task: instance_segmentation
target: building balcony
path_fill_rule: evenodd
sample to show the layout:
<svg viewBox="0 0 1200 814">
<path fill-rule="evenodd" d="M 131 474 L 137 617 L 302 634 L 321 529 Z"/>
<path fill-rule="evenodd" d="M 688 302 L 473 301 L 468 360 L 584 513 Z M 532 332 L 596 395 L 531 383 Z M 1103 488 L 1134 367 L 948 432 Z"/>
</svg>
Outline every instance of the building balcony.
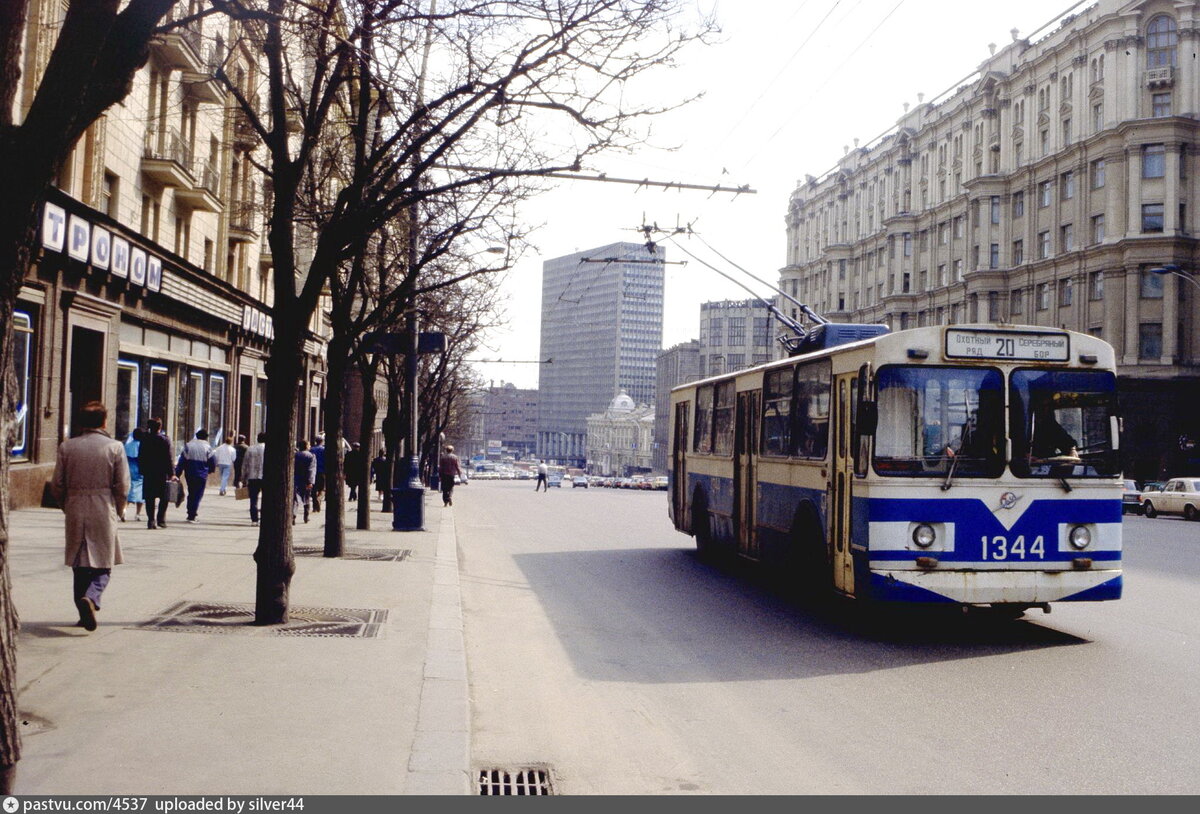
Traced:
<svg viewBox="0 0 1200 814">
<path fill-rule="evenodd" d="M 260 139 L 259 134 L 252 124 L 246 112 L 240 109 L 235 109 L 232 115 L 232 142 L 235 147 L 248 150 L 255 148 L 258 144 Z"/>
<path fill-rule="evenodd" d="M 256 208 L 252 202 L 246 201 L 240 201 L 231 205 L 229 216 L 229 239 L 234 242 L 249 243 L 257 241 L 259 237 L 259 233 L 255 227 Z"/>
<path fill-rule="evenodd" d="M 211 212 L 219 212 L 222 207 L 219 196 L 220 192 L 220 174 L 213 159 L 202 162 L 197 162 L 193 176 L 195 180 L 194 184 L 190 186 L 180 186 L 175 189 L 175 198 L 180 204 L 195 210 Z"/>
<path fill-rule="evenodd" d="M 163 66 L 182 70 L 186 72 L 202 73 L 205 68 L 202 52 L 202 30 L 200 21 L 196 20 L 186 24 L 178 25 L 163 33 L 155 35 L 151 41 L 151 47 Z M 175 23 L 187 14 L 179 9 L 174 9 L 169 13 L 164 25 Z"/>
<path fill-rule="evenodd" d="M 1167 65 L 1150 68 L 1144 71 L 1144 86 L 1152 89 L 1173 87 L 1174 82 L 1174 66 Z"/>
<path fill-rule="evenodd" d="M 194 181 L 190 170 L 192 163 L 190 150 L 175 128 L 152 125 L 147 129 L 141 165 L 142 174 L 163 185 L 170 187 L 191 187 Z"/>
</svg>

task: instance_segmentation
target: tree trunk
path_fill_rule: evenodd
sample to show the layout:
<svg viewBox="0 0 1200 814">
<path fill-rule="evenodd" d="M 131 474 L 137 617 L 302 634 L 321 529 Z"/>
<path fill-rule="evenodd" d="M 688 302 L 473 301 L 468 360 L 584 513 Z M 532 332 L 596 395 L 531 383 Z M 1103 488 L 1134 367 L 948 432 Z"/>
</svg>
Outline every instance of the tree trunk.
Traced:
<svg viewBox="0 0 1200 814">
<path fill-rule="evenodd" d="M 344 554 L 345 534 L 344 514 L 345 508 L 342 446 L 346 381 L 349 363 L 348 342 L 335 334 L 327 345 L 326 397 L 324 406 L 325 424 L 325 466 L 326 494 L 324 540 L 324 557 L 340 557 Z"/>
<path fill-rule="evenodd" d="M 378 372 L 378 363 L 373 361 L 368 364 L 359 364 L 362 383 L 362 420 L 358 431 L 359 447 L 361 452 L 359 477 L 360 487 L 357 508 L 357 530 L 370 530 L 371 504 L 371 485 L 369 473 L 373 458 L 374 426 L 379 411 L 375 398 L 374 386 Z"/>
<path fill-rule="evenodd" d="M 257 567 L 255 625 L 283 624 L 287 622 L 290 582 L 295 570 L 292 537 L 296 430 L 294 421 L 297 402 L 297 383 L 303 375 L 303 337 L 294 320 L 281 313 L 284 318 L 275 322 L 276 333 L 267 367 L 267 412 L 262 499 L 259 539 L 254 556 Z"/>
</svg>

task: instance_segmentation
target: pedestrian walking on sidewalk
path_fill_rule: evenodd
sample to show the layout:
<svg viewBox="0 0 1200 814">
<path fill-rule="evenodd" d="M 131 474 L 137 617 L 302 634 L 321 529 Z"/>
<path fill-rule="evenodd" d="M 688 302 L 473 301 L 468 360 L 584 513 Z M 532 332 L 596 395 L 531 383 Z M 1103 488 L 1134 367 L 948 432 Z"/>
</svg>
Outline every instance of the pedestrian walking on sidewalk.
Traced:
<svg viewBox="0 0 1200 814">
<path fill-rule="evenodd" d="M 259 432 L 257 439 L 257 443 L 247 448 L 243 464 L 242 474 L 248 489 L 250 506 L 250 516 L 253 526 L 259 526 L 259 498 L 262 487 L 266 432 Z"/>
<path fill-rule="evenodd" d="M 363 456 L 358 443 L 353 443 L 344 456 L 344 465 L 345 481 L 349 489 L 348 501 L 353 502 L 357 500 L 358 490 L 361 485 L 362 479 L 361 469 L 363 464 Z"/>
<path fill-rule="evenodd" d="M 207 440 L 208 434 L 206 430 L 201 429 L 196 432 L 194 439 L 186 444 L 181 454 L 175 470 L 176 476 L 183 474 L 186 480 L 187 490 L 187 522 L 197 522 L 198 509 L 203 496 L 208 476 L 215 465 L 213 451 Z"/>
<path fill-rule="evenodd" d="M 225 441 L 213 451 L 213 457 L 220 475 L 219 495 L 226 495 L 228 486 L 233 470 L 237 455 L 236 449 L 233 445 L 233 436 L 226 436 Z"/>
<path fill-rule="evenodd" d="M 544 460 L 540 460 L 537 469 L 537 482 L 535 485 L 535 493 L 541 488 L 548 493 L 548 468 Z"/>
<path fill-rule="evenodd" d="M 238 435 L 235 446 L 236 454 L 234 465 L 234 487 L 246 486 L 246 480 L 243 473 L 245 455 L 249 447 L 247 443 L 247 439 L 245 435 Z"/>
<path fill-rule="evenodd" d="M 391 486 L 391 477 L 392 469 L 391 464 L 385 455 L 382 449 L 372 461 L 371 466 L 371 475 L 380 498 L 386 500 L 386 496 L 390 490 Z"/>
<path fill-rule="evenodd" d="M 97 628 L 96 613 L 101 608 L 101 596 L 108 584 L 112 567 L 123 562 L 117 529 L 117 517 L 124 512 L 130 487 L 130 474 L 125 448 L 105 431 L 107 412 L 103 402 L 91 401 L 84 405 L 79 416 L 81 434 L 64 442 L 58 449 L 55 469 L 51 483 L 51 492 L 65 514 L 65 564 L 73 568 L 73 599 L 79 614 L 79 625 L 91 632 Z"/>
<path fill-rule="evenodd" d="M 313 454 L 308 449 L 308 442 L 300 439 L 297 443 L 297 451 L 294 461 L 294 495 L 292 511 L 292 519 L 294 525 L 298 505 L 303 507 L 303 521 L 308 524 L 313 485 L 316 479 L 316 460 Z"/>
<path fill-rule="evenodd" d="M 127 503 L 135 505 L 135 521 L 140 521 L 142 509 L 144 502 L 143 477 L 140 472 L 138 461 L 142 432 L 140 428 L 134 428 L 125 443 L 124 447 L 130 472 L 131 485 L 127 499 Z M 122 512 L 121 517 L 123 523 L 126 519 Z"/>
<path fill-rule="evenodd" d="M 444 506 L 452 506 L 452 493 L 458 477 L 461 473 L 459 458 L 454 452 L 454 447 L 448 444 L 439 460 L 439 479 L 444 502 Z"/>
<path fill-rule="evenodd" d="M 138 467 L 143 479 L 143 494 L 146 500 L 147 528 L 153 529 L 166 527 L 165 519 L 168 503 L 166 495 L 167 483 L 175 479 L 171 468 L 173 459 L 170 439 L 161 430 L 161 419 L 152 418 L 147 421 L 147 430 L 143 433 L 138 454 Z"/>
<path fill-rule="evenodd" d="M 325 478 L 325 456 L 324 435 L 316 435 L 310 451 L 315 460 L 315 478 L 312 488 L 312 512 L 319 512 L 321 498 L 324 493 L 326 485 Z"/>
</svg>

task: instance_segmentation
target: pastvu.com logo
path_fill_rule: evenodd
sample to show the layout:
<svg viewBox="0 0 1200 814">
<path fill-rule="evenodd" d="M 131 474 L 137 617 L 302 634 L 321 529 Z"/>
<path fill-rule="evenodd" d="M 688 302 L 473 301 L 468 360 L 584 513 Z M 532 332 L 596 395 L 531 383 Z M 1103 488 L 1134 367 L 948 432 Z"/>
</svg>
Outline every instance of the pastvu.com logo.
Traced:
<svg viewBox="0 0 1200 814">
<path fill-rule="evenodd" d="M 5 797 L 2 804 L 3 811 L 7 814 L 13 814 L 19 809 L 19 801 L 14 797 Z"/>
</svg>

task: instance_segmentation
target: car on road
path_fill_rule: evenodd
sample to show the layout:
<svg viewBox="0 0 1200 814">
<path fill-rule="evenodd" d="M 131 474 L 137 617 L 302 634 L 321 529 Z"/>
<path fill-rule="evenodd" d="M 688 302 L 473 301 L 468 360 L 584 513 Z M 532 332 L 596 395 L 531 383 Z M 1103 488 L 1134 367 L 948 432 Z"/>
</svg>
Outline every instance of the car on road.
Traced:
<svg viewBox="0 0 1200 814">
<path fill-rule="evenodd" d="M 572 488 L 580 487 L 584 488 L 588 488 L 589 484 L 587 476 L 575 476 L 572 480 Z"/>
<path fill-rule="evenodd" d="M 547 481 L 548 486 L 561 488 L 562 486 L 563 476 L 558 473 L 549 473 Z"/>
<path fill-rule="evenodd" d="M 1174 478 L 1167 481 L 1162 491 L 1150 492 L 1143 491 L 1141 506 L 1143 514 L 1150 519 L 1160 515 L 1179 515 L 1188 520 L 1200 520 L 1200 478 Z"/>
<path fill-rule="evenodd" d="M 652 481 L 652 488 L 655 490 L 668 490 L 669 481 L 667 476 L 656 476 Z"/>
<path fill-rule="evenodd" d="M 1141 491 L 1134 480 L 1123 480 L 1122 503 L 1122 514 L 1132 513 L 1141 515 Z"/>
</svg>

